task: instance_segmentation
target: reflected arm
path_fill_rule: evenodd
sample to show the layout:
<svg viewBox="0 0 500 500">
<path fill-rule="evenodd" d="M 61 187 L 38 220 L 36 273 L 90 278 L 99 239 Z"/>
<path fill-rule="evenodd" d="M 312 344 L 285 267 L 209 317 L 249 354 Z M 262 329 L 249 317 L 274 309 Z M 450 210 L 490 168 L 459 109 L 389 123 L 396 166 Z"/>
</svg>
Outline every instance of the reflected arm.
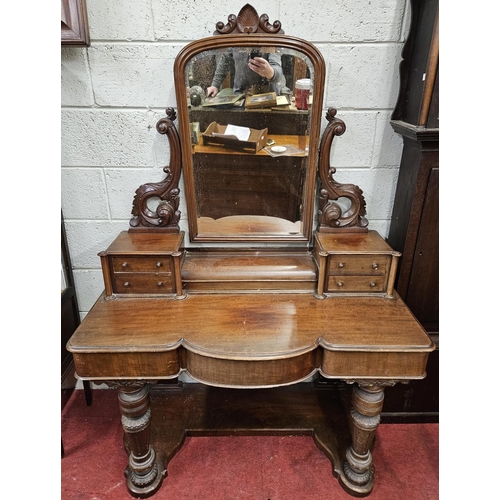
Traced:
<svg viewBox="0 0 500 500">
<path fill-rule="evenodd" d="M 269 82 L 274 83 L 280 82 L 284 77 L 281 60 L 281 56 L 277 53 L 270 53 L 269 56 L 268 61 L 270 65 L 273 68 L 274 72 L 273 78 L 269 79 Z"/>
</svg>

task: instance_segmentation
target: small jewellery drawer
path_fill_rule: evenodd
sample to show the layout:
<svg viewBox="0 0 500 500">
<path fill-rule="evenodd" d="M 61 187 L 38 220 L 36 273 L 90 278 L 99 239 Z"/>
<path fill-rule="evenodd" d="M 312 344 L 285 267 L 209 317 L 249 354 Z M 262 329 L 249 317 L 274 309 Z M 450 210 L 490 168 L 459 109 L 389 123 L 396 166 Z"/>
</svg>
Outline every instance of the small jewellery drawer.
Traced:
<svg viewBox="0 0 500 500">
<path fill-rule="evenodd" d="M 357 275 L 382 276 L 387 273 L 390 265 L 390 256 L 386 255 L 358 255 L 341 254 L 337 255 L 329 255 L 329 275 Z"/>
<path fill-rule="evenodd" d="M 130 293 L 132 294 L 141 293 L 161 294 L 170 293 L 174 291 L 172 276 L 169 274 L 156 273 L 158 274 L 131 274 L 121 273 L 114 276 L 115 282 L 115 293 Z"/>
<path fill-rule="evenodd" d="M 113 268 L 114 272 L 159 272 L 163 273 L 171 271 L 171 265 L 170 258 L 162 256 L 160 257 L 124 257 L 121 256 L 117 257 L 113 257 Z"/>
<path fill-rule="evenodd" d="M 385 285 L 385 276 L 330 276 L 328 280 L 328 292 L 380 292 L 384 291 Z"/>
</svg>

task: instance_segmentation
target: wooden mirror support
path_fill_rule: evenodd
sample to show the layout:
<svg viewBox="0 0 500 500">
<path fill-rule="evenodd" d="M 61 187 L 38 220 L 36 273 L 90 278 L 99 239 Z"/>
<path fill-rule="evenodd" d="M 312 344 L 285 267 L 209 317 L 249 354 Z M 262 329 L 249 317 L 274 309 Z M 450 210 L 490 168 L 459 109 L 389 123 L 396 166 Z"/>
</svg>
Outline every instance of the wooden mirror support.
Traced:
<svg viewBox="0 0 500 500">
<path fill-rule="evenodd" d="M 238 15 L 229 15 L 227 23 L 218 22 L 215 36 L 191 43 L 179 52 L 174 68 L 180 132 L 175 128 L 176 112 L 169 107 L 156 129 L 170 141 L 170 160 L 164 181 L 140 185 L 135 194 L 129 231 L 122 231 L 106 250 L 100 253 L 105 290 L 68 342 L 78 378 L 117 387 L 128 460 L 126 471 L 128 492 L 137 497 L 149 497 L 161 487 L 168 464 L 188 435 L 285 434 L 310 435 L 332 463 L 332 471 L 344 489 L 354 496 L 367 496 L 373 489 L 374 469 L 371 451 L 383 404 L 384 388 L 424 377 L 428 355 L 436 347 L 393 288 L 399 256 L 376 231 L 368 231 L 364 195 L 357 185 L 336 183 L 330 160 L 331 141 L 345 132 L 345 125 L 332 108 L 326 112 L 327 126 L 320 141 L 325 64 L 320 52 L 309 42 L 285 35 L 278 20 L 271 24 L 267 15 L 259 16 L 253 7 L 245 5 Z M 233 115 L 245 120 L 271 120 L 296 117 L 294 126 L 306 124 L 296 136 L 308 140 L 308 154 L 278 163 L 273 156 L 236 152 L 197 152 L 189 119 L 203 115 L 202 110 L 187 110 L 186 66 L 199 54 L 232 48 L 249 50 L 253 46 L 290 49 L 294 69 L 304 70 L 298 59 L 304 59 L 315 82 L 311 108 L 259 112 L 240 110 Z M 265 170 L 269 183 L 281 167 L 281 181 L 286 181 L 290 165 L 299 173 L 296 184 L 281 182 L 285 190 L 304 186 L 292 203 L 300 208 L 300 231 L 296 234 L 281 234 L 266 227 L 259 232 L 228 231 L 209 235 L 197 220 L 202 202 L 214 210 L 213 188 L 223 190 L 229 179 L 239 185 L 240 193 Z M 205 159 L 205 166 L 218 168 L 225 160 L 226 183 L 209 177 L 201 198 L 195 182 L 195 153 Z M 191 245 L 184 248 L 184 232 L 180 230 L 179 187 L 182 165 Z M 319 189 L 318 227 L 312 231 L 317 185 Z M 197 383 L 169 383 L 185 373 Z M 253 187 L 267 184 L 260 179 Z"/>
<path fill-rule="evenodd" d="M 167 108 L 165 117 L 158 121 L 156 128 L 159 133 L 167 136 L 170 146 L 170 164 L 163 169 L 166 174 L 165 178 L 162 182 L 144 184 L 137 189 L 133 202 L 132 215 L 134 216 L 130 221 L 131 231 L 158 230 L 164 232 L 179 232 L 178 223 L 180 219 L 179 202 L 179 182 L 181 170 L 180 138 L 173 122 L 176 118 L 176 114 L 173 108 Z M 154 211 L 149 207 L 148 202 L 158 199 L 157 205 Z"/>
<path fill-rule="evenodd" d="M 336 117 L 337 111 L 333 108 L 329 108 L 325 117 L 329 123 L 323 134 L 320 147 L 319 169 L 321 182 L 319 205 L 319 232 L 354 231 L 366 232 L 368 224 L 366 217 L 366 205 L 362 190 L 357 185 L 339 183 L 334 180 L 335 168 L 330 166 L 331 145 L 334 137 L 342 135 L 346 129 L 345 123 Z M 340 198 L 347 198 L 351 205 L 345 210 L 335 201 Z"/>
</svg>

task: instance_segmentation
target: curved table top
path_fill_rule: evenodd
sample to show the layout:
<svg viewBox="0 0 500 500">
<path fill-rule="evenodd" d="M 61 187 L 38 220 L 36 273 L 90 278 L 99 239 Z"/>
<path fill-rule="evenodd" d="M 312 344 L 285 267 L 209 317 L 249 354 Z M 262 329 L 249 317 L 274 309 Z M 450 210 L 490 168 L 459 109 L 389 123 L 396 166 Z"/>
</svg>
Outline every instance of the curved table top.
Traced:
<svg viewBox="0 0 500 500">
<path fill-rule="evenodd" d="M 281 363 L 287 374 L 275 380 L 275 385 L 297 381 L 319 369 L 324 375 L 337 378 L 370 377 L 423 378 L 428 353 L 434 350 L 434 344 L 400 298 L 388 299 L 377 297 L 333 297 L 321 300 L 308 293 L 292 294 L 245 293 L 241 294 L 193 294 L 183 301 L 164 297 L 118 298 L 113 300 L 99 299 L 66 345 L 74 356 L 77 375 L 88 379 L 149 377 L 156 378 L 173 377 L 183 369 L 205 381 L 224 385 L 222 372 L 247 370 L 260 362 L 261 380 L 272 365 L 272 371 Z M 240 375 L 229 380 L 228 385 L 246 378 Z"/>
</svg>

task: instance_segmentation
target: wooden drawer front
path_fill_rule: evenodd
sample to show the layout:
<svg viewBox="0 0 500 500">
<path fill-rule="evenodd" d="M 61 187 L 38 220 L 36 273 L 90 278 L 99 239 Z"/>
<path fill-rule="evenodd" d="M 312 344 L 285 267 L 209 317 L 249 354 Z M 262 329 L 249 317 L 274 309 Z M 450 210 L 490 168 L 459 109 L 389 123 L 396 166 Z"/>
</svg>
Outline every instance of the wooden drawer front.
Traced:
<svg viewBox="0 0 500 500">
<path fill-rule="evenodd" d="M 390 256 L 386 255 L 331 255 L 329 258 L 329 275 L 356 275 L 383 276 L 388 272 L 390 264 Z"/>
<path fill-rule="evenodd" d="M 114 275 L 115 281 L 115 293 L 129 293 L 134 294 L 138 293 L 161 294 L 170 293 L 174 292 L 172 276 L 168 274 L 159 273 L 155 274 L 132 274 L 120 273 Z"/>
<path fill-rule="evenodd" d="M 166 273 L 171 272 L 171 258 L 163 256 L 153 257 L 113 257 L 113 269 L 115 273 L 120 272 L 147 272 Z"/>
<path fill-rule="evenodd" d="M 346 292 L 383 292 L 385 289 L 385 276 L 330 276 L 328 282 L 328 292 L 337 292 L 341 293 Z"/>
</svg>

